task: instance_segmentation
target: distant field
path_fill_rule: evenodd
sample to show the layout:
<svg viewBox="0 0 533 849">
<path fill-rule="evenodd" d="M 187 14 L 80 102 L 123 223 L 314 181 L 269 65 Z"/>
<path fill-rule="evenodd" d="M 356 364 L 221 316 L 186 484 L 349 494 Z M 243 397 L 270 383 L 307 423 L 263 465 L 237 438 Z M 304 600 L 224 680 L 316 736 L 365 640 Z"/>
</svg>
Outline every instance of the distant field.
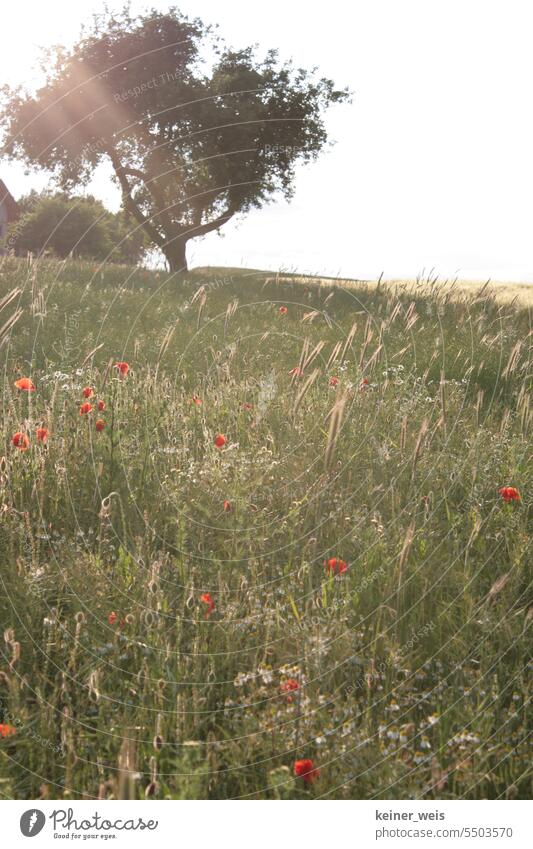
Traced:
<svg viewBox="0 0 533 849">
<path fill-rule="evenodd" d="M 273 272 L 226 267 L 197 267 L 192 273 L 201 276 L 221 276 L 232 274 L 240 276 L 252 275 L 263 275 L 265 279 L 273 279 L 279 282 L 288 281 L 301 283 L 305 285 L 311 282 L 325 287 L 340 286 L 345 288 L 366 289 L 386 288 L 404 295 L 411 295 L 442 293 L 446 292 L 456 298 L 479 296 L 484 297 L 489 295 L 500 303 L 516 303 L 519 308 L 533 305 L 533 283 L 523 283 L 494 281 L 450 280 L 431 277 L 414 280 L 393 279 L 380 281 L 356 280 L 345 278 L 306 276 L 281 272 L 277 274 Z"/>
<path fill-rule="evenodd" d="M 436 283 L 342 283 L 238 269 L 199 269 L 185 276 L 80 262 L 0 260 L 0 359 L 4 381 L 0 467 L 0 618 L 4 633 L 0 661 L 0 794 L 6 798 L 425 798 L 531 798 L 531 582 L 533 501 L 531 315 L 510 287 L 456 296 Z M 24 376 L 33 380 L 35 392 L 14 386 Z"/>
</svg>

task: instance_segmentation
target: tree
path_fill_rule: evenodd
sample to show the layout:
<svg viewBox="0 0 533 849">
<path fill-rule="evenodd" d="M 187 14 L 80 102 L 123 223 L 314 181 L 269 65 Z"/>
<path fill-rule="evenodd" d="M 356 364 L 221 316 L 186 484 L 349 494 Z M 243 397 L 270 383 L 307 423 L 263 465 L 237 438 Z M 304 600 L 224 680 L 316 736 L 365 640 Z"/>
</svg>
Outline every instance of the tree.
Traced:
<svg viewBox="0 0 533 849">
<path fill-rule="evenodd" d="M 187 240 L 215 231 L 239 213 L 262 207 L 278 191 L 291 198 L 296 164 L 316 157 L 328 139 L 322 116 L 324 107 L 347 99 L 347 90 L 336 90 L 332 81 L 279 61 L 275 50 L 259 61 L 253 48 L 229 50 L 200 19 L 189 20 L 173 7 L 166 14 L 155 10 L 133 18 L 128 7 L 119 12 L 97 16 L 72 50 L 50 49 L 43 64 L 47 82 L 33 94 L 4 87 L 4 105 L 0 115 L 6 130 L 5 153 L 29 164 L 50 170 L 62 189 L 69 190 L 88 181 L 97 165 L 108 159 L 121 189 L 124 208 L 163 253 L 171 270 L 186 269 Z"/>
<path fill-rule="evenodd" d="M 23 214 L 8 235 L 10 245 L 17 254 L 50 252 L 59 257 L 77 256 L 122 263 L 139 263 L 146 248 L 144 233 L 138 228 L 131 229 L 124 219 L 124 213 L 113 214 L 106 210 L 101 202 L 92 197 L 70 198 L 63 194 L 41 194 L 32 192 L 18 201 Z"/>
</svg>

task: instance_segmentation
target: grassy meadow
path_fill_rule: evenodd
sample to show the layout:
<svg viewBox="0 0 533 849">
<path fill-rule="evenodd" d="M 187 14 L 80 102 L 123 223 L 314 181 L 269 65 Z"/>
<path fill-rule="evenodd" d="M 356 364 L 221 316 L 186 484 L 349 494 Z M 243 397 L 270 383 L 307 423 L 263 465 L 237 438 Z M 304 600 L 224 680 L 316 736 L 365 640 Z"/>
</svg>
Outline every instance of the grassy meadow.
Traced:
<svg viewBox="0 0 533 849">
<path fill-rule="evenodd" d="M 0 795 L 4 798 L 100 799 L 525 798 L 531 797 L 531 580 L 533 511 L 531 317 L 528 306 L 500 301 L 488 290 L 454 293 L 438 286 L 339 285 L 235 269 L 204 270 L 184 276 L 81 262 L 26 261 L 3 257 L 0 261 L 0 359 L 4 381 L 0 459 Z M 521 498 L 507 502 L 498 491 L 515 486 Z M 36 391 L 18 390 L 15 380 L 31 378 Z M 313 771 L 295 774 L 295 762 L 309 760 Z M 130 364 L 125 376 L 115 367 L 117 361 Z"/>
</svg>

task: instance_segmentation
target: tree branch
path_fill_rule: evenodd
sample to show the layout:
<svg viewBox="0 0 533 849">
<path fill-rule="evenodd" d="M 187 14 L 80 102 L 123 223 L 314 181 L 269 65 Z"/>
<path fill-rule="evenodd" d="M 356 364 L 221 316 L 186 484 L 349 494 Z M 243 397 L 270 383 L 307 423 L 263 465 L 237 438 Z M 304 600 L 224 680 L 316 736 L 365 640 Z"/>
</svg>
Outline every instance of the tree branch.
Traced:
<svg viewBox="0 0 533 849">
<path fill-rule="evenodd" d="M 151 178 L 139 169 L 122 165 L 116 152 L 112 150 L 107 150 L 122 190 L 124 206 L 142 226 L 158 247 L 163 249 L 173 242 L 186 236 L 186 239 L 202 236 L 219 228 L 233 217 L 239 209 L 231 203 L 223 213 L 211 221 L 200 224 L 201 207 L 196 208 L 193 223 L 193 227 L 174 233 L 171 238 L 161 235 L 152 222 L 142 212 L 131 195 L 131 189 L 127 179 L 127 175 L 133 176 L 142 181 L 146 188 L 152 195 L 160 207 L 163 206 L 160 211 L 167 219 L 169 224 L 173 224 L 170 218 L 164 210 L 164 199 L 159 190 L 155 190 L 155 178 Z"/>
<path fill-rule="evenodd" d="M 145 178 L 144 174 L 136 169 L 127 168 L 122 165 L 117 155 L 111 148 L 106 151 L 110 158 L 121 188 L 123 197 L 123 202 L 125 207 L 145 230 L 158 247 L 162 247 L 165 242 L 165 238 L 161 235 L 157 229 L 147 217 L 142 212 L 133 199 L 128 181 L 126 175 L 138 176 L 144 183 Z"/>
<path fill-rule="evenodd" d="M 136 177 L 142 181 L 142 182 L 146 183 L 147 179 L 147 175 L 143 172 L 138 169 L 133 168 L 126 166 L 122 166 L 121 169 L 123 174 L 132 176 Z"/>
<path fill-rule="evenodd" d="M 224 213 L 212 221 L 191 228 L 190 233 L 191 233 L 190 238 L 193 238 L 204 235 L 217 229 L 232 218 L 237 213 L 238 209 L 235 207 L 230 205 Z"/>
<path fill-rule="evenodd" d="M 158 207 L 158 216 L 164 219 L 168 227 L 172 230 L 172 220 L 169 214 L 166 210 L 166 202 L 163 194 L 157 184 L 157 179 L 154 175 L 146 174 L 140 170 L 126 165 L 122 170 L 124 174 L 134 176 L 142 182 L 147 190 L 152 196 Z"/>
</svg>

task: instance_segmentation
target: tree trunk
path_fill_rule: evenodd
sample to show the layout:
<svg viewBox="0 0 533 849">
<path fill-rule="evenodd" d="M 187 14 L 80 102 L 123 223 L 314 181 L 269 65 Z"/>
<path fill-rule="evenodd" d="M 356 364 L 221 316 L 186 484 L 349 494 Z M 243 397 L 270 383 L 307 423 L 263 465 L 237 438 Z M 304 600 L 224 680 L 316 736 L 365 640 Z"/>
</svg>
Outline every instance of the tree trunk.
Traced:
<svg viewBox="0 0 533 849">
<path fill-rule="evenodd" d="M 186 255 L 186 248 L 187 240 L 182 238 L 177 238 L 161 248 L 169 265 L 169 270 L 172 272 L 187 272 L 188 269 Z"/>
</svg>

